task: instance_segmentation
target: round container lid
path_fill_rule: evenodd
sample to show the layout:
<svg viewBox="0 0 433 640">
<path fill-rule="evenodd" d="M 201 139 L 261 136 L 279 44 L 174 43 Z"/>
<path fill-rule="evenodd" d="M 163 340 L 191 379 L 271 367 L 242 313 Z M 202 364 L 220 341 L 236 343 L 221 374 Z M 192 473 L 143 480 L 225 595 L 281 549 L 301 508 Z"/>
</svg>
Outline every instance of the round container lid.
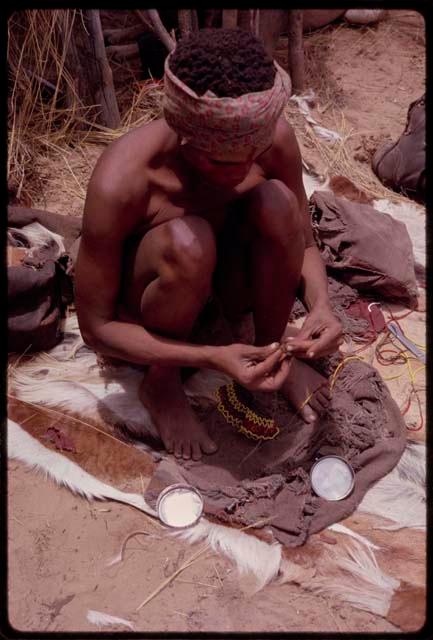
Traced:
<svg viewBox="0 0 433 640">
<path fill-rule="evenodd" d="M 168 526 L 176 528 L 183 528 L 191 526 L 197 523 L 203 512 L 203 500 L 199 492 L 194 487 L 184 484 L 176 484 L 166 487 L 160 494 L 157 501 L 157 510 L 160 520 Z"/>
<path fill-rule="evenodd" d="M 338 456 L 324 456 L 313 465 L 310 473 L 312 488 L 317 495 L 327 500 L 334 501 L 343 499 L 350 494 L 354 486 L 354 473 L 352 467 L 342 458 Z"/>
</svg>

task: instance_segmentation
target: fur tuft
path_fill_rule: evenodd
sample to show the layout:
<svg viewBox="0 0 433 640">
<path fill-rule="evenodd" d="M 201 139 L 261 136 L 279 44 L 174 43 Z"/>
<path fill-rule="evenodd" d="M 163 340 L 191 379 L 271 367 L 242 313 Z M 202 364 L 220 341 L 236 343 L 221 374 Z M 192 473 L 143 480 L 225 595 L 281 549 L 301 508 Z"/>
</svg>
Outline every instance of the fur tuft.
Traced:
<svg viewBox="0 0 433 640">
<path fill-rule="evenodd" d="M 93 610 L 88 610 L 86 617 L 89 622 L 95 625 L 99 628 L 116 625 L 123 625 L 129 627 L 133 631 L 135 630 L 133 623 L 123 618 L 111 615 L 106 613 Z"/>
<path fill-rule="evenodd" d="M 7 445 L 9 457 L 24 462 L 36 470 L 44 472 L 46 477 L 50 477 L 58 484 L 66 487 L 76 494 L 81 495 L 89 500 L 94 499 L 104 500 L 109 499 L 130 505 L 152 516 L 156 516 L 156 512 L 149 506 L 141 495 L 122 492 L 100 481 L 86 472 L 73 462 L 64 456 L 48 449 L 42 445 L 16 423 L 9 419 L 7 430 Z"/>
<path fill-rule="evenodd" d="M 191 543 L 206 541 L 214 551 L 222 553 L 235 563 L 240 574 L 252 573 L 256 579 L 256 586 L 257 592 L 277 576 L 280 567 L 282 550 L 281 545 L 277 543 L 269 544 L 239 530 L 212 523 L 203 519 L 195 527 L 173 534 Z"/>
<path fill-rule="evenodd" d="M 385 617 L 389 609 L 392 597 L 400 582 L 381 571 L 371 550 L 367 547 L 362 545 L 355 538 L 343 542 L 335 549 L 327 549 L 329 561 L 320 563 L 326 567 L 327 564 L 333 565 L 331 576 L 328 571 L 324 574 L 315 576 L 309 585 L 303 585 L 318 595 L 337 598 L 356 608 L 365 610 Z M 335 567 L 340 569 L 336 575 Z"/>
<path fill-rule="evenodd" d="M 406 448 L 397 466 L 387 475 L 376 483 L 366 494 L 358 507 L 359 511 L 373 514 L 392 521 L 389 525 L 384 523 L 376 528 L 394 530 L 406 527 L 424 529 L 426 525 L 425 463 L 425 445 L 418 443 L 409 443 Z"/>
</svg>

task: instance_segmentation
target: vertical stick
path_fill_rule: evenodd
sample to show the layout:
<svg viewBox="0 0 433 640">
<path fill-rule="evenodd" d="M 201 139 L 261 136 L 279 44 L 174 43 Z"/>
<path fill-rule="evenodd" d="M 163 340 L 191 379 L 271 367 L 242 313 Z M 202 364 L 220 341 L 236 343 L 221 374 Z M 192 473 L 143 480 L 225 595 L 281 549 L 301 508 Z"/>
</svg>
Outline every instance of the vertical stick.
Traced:
<svg viewBox="0 0 433 640">
<path fill-rule="evenodd" d="M 189 35 L 193 31 L 192 14 L 192 10 L 188 9 L 178 9 L 178 21 L 181 37 L 185 37 Z"/>
<path fill-rule="evenodd" d="M 191 9 L 191 14 L 192 30 L 194 31 L 198 31 L 199 29 L 199 24 L 197 10 L 195 9 Z"/>
<path fill-rule="evenodd" d="M 268 54 L 273 57 L 281 33 L 287 23 L 287 11 L 285 10 L 265 9 L 267 10 L 260 10 L 258 29 L 258 35 L 262 40 Z"/>
<path fill-rule="evenodd" d="M 97 87 L 95 92 L 97 100 L 101 105 L 102 116 L 107 126 L 114 129 L 120 127 L 120 115 L 116 96 L 113 81 L 112 71 L 107 59 L 101 23 L 99 10 L 86 10 L 90 32 L 90 36 L 93 41 L 94 52 L 96 62 L 99 68 L 101 82 L 99 87 Z"/>
<path fill-rule="evenodd" d="M 288 68 L 292 81 L 293 93 L 298 94 L 303 91 L 305 84 L 304 50 L 303 47 L 303 10 L 290 10 L 288 20 Z"/>
<path fill-rule="evenodd" d="M 251 31 L 251 9 L 241 9 L 243 10 L 238 10 L 238 26 L 239 28 L 247 31 Z"/>
<path fill-rule="evenodd" d="M 207 9 L 205 13 L 204 22 L 204 27 L 207 28 L 212 28 L 215 17 L 216 12 L 215 9 Z"/>
<path fill-rule="evenodd" d="M 175 42 L 168 32 L 161 20 L 158 10 L 154 9 L 147 9 L 142 11 L 140 10 L 135 10 L 136 13 L 145 24 L 147 24 L 147 17 L 152 25 L 152 29 L 170 53 L 175 48 L 176 44 Z"/>
<path fill-rule="evenodd" d="M 222 18 L 222 27 L 225 28 L 235 29 L 237 27 L 238 13 L 238 9 L 223 9 Z"/>
</svg>

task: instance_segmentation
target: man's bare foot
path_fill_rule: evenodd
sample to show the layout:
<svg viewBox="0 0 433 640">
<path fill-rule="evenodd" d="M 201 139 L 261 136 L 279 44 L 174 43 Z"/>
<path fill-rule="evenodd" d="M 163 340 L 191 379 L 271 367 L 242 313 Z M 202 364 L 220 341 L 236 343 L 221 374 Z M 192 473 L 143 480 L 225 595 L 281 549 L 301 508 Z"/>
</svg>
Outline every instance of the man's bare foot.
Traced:
<svg viewBox="0 0 433 640">
<path fill-rule="evenodd" d="M 190 405 L 182 387 L 179 370 L 156 366 L 151 366 L 145 376 L 139 390 L 139 396 L 142 403 L 148 410 L 158 429 L 160 436 L 167 451 L 179 458 L 199 460 L 203 453 L 210 454 L 217 450 L 217 446 L 208 435 L 205 428 L 197 419 Z"/>
<path fill-rule="evenodd" d="M 281 391 L 293 407 L 298 410 L 304 421 L 310 423 L 316 420 L 320 414 L 324 411 L 329 403 L 330 397 L 329 387 L 325 384 L 326 379 L 307 364 L 294 357 L 288 376 L 285 381 Z M 303 405 L 312 392 L 315 392 L 307 404 Z"/>
</svg>

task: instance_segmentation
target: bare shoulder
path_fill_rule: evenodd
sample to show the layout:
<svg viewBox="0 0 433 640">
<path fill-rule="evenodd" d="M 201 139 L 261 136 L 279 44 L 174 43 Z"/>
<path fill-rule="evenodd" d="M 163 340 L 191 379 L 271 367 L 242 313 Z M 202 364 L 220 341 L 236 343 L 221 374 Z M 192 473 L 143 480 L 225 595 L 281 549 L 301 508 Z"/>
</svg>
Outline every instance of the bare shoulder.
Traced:
<svg viewBox="0 0 433 640">
<path fill-rule="evenodd" d="M 299 148 L 294 129 L 286 119 L 282 117 L 278 119 L 275 129 L 274 137 L 271 148 L 259 158 L 259 163 L 265 171 L 268 178 L 273 178 L 279 175 L 283 166 L 287 170 L 297 172 L 301 170 L 302 164 L 301 154 Z"/>
<path fill-rule="evenodd" d="M 284 117 L 280 117 L 277 122 L 272 149 L 275 154 L 281 156 L 282 153 L 287 159 L 291 159 L 293 161 L 300 161 L 300 154 L 299 147 L 294 129 Z"/>
<path fill-rule="evenodd" d="M 89 190 L 106 196 L 120 204 L 132 204 L 141 200 L 147 190 L 150 169 L 159 156 L 166 154 L 168 150 L 175 142 L 173 133 L 163 119 L 159 119 L 130 131 L 109 145 L 100 157 L 96 165 L 89 183 Z"/>
</svg>

